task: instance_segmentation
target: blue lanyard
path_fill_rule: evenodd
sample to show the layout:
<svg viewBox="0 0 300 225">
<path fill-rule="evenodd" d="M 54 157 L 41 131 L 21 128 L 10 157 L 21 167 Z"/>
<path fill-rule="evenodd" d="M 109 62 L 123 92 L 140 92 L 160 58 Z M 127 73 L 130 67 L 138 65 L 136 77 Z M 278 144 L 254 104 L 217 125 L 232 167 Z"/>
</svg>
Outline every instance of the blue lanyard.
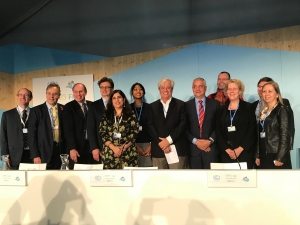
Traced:
<svg viewBox="0 0 300 225">
<path fill-rule="evenodd" d="M 229 116 L 230 114 L 230 123 L 232 127 L 233 120 L 235 116 L 238 109 L 238 108 L 235 110 L 233 111 L 235 111 L 233 115 L 232 114 L 232 110 L 228 110 L 230 111 Z"/>
<path fill-rule="evenodd" d="M 143 102 L 142 105 L 141 105 L 139 113 L 138 113 L 136 109 L 138 108 L 134 107 L 136 116 L 137 116 L 138 122 L 140 122 L 140 120 L 142 112 L 143 106 Z"/>
</svg>

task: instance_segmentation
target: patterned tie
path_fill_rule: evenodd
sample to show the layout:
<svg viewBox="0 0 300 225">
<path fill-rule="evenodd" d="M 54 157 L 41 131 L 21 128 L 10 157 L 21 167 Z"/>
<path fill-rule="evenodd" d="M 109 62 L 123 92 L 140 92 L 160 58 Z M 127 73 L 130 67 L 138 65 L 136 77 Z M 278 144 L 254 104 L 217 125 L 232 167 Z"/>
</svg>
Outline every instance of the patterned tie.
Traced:
<svg viewBox="0 0 300 225">
<path fill-rule="evenodd" d="M 25 149 L 29 149 L 28 144 L 28 136 L 27 132 L 23 132 L 23 148 Z M 23 128 L 27 128 L 26 121 L 27 123 L 27 111 L 25 108 L 22 113 L 22 116 Z"/>
<path fill-rule="evenodd" d="M 52 106 L 50 110 L 51 112 L 53 124 L 53 140 L 58 143 L 59 141 L 59 124 L 58 111 L 57 106 Z"/>
<path fill-rule="evenodd" d="M 25 108 L 22 113 L 22 120 L 24 124 L 24 128 L 26 123 L 27 117 L 27 111 Z"/>
<path fill-rule="evenodd" d="M 82 103 L 83 113 L 84 111 L 84 116 L 86 117 L 88 109 L 87 110 L 87 106 L 86 103 Z"/>
<path fill-rule="evenodd" d="M 201 100 L 197 101 L 199 102 L 199 119 L 198 117 L 199 121 L 200 131 L 200 137 L 201 135 L 203 130 L 202 125 L 203 127 L 204 116 L 205 114 L 203 105 L 203 101 Z"/>
</svg>

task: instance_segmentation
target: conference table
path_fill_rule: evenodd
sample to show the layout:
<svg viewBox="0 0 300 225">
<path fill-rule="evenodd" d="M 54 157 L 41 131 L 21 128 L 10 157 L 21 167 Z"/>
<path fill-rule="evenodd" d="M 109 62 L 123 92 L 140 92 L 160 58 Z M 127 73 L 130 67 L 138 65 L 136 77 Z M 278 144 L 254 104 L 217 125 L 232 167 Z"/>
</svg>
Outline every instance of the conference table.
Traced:
<svg viewBox="0 0 300 225">
<path fill-rule="evenodd" d="M 44 225 L 53 224 L 92 225 L 96 224 L 113 225 L 148 225 L 152 224 L 165 225 L 183 224 L 188 225 L 198 224 L 203 225 L 280 225 L 300 225 L 300 170 L 294 170 L 143 170 L 108 170 L 96 171 L 0 171 L 0 225 L 17 224 Z"/>
</svg>

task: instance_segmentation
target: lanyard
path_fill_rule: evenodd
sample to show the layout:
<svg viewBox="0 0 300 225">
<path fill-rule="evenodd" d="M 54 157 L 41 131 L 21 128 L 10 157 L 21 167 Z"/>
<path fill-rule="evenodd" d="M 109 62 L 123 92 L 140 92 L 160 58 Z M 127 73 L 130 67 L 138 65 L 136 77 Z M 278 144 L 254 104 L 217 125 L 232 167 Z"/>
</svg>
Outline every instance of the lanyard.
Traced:
<svg viewBox="0 0 300 225">
<path fill-rule="evenodd" d="M 120 124 L 122 120 L 122 115 L 118 121 L 116 116 L 115 114 L 114 118 L 115 122 L 113 122 L 117 125 L 117 129 L 119 129 L 119 124 Z"/>
<path fill-rule="evenodd" d="M 136 116 L 137 116 L 138 122 L 140 122 L 141 114 L 142 114 L 143 104 L 142 104 L 140 108 L 139 114 L 136 107 L 134 107 Z"/>
<path fill-rule="evenodd" d="M 238 108 L 235 110 L 234 111 L 233 116 L 232 113 L 233 110 L 229 110 L 230 122 L 231 125 L 229 126 L 232 126 L 233 120 L 235 116 L 238 109 Z"/>
</svg>

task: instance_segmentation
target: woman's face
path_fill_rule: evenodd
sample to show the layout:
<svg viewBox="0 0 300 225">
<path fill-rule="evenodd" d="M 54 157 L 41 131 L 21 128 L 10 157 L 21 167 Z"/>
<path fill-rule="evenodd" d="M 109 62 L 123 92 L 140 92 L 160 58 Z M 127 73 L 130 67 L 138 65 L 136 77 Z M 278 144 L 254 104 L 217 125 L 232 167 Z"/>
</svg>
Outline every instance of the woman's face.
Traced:
<svg viewBox="0 0 300 225">
<path fill-rule="evenodd" d="M 264 101 L 268 104 L 276 103 L 278 98 L 278 95 L 275 90 L 273 86 L 274 85 L 268 84 L 267 84 L 263 87 L 262 92 L 262 96 Z"/>
<path fill-rule="evenodd" d="M 143 98 L 144 94 L 144 92 L 140 85 L 135 85 L 133 90 L 132 93 L 134 99 L 139 99 Z"/>
<path fill-rule="evenodd" d="M 115 109 L 118 109 L 123 108 L 124 103 L 124 99 L 119 93 L 115 93 L 112 97 L 112 104 Z"/>
<path fill-rule="evenodd" d="M 240 98 L 240 91 L 238 85 L 235 83 L 230 83 L 228 84 L 227 95 L 230 101 L 237 100 Z"/>
</svg>

